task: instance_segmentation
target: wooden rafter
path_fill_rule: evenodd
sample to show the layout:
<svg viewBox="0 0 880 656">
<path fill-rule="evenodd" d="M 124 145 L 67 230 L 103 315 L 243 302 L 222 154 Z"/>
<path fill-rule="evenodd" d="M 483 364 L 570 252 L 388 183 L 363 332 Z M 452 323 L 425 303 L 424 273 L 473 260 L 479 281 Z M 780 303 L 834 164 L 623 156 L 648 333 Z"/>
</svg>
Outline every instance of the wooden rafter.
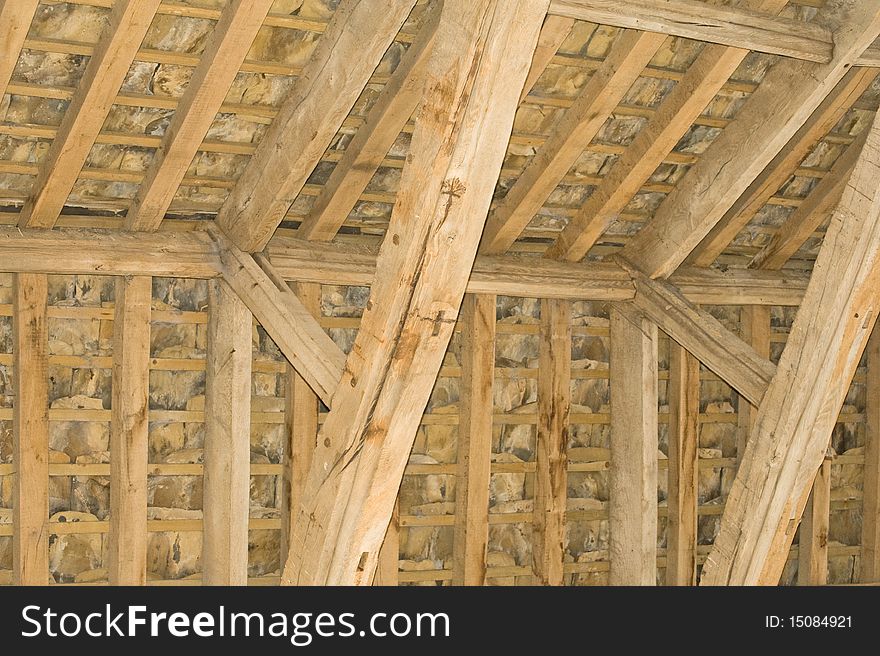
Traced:
<svg viewBox="0 0 880 656">
<path fill-rule="evenodd" d="M 831 480 L 831 459 L 825 459 L 820 466 L 812 485 L 810 496 L 804 511 L 799 530 L 798 561 L 798 585 L 823 585 L 827 584 L 828 568 L 828 542 L 830 522 Z"/>
<path fill-rule="evenodd" d="M 46 228 L 54 226 L 99 133 L 156 12 L 161 0 L 121 0 L 113 5 L 109 24 L 89 60 L 81 81 L 65 113 L 56 136 L 43 160 L 29 196 L 19 215 L 19 226 Z"/>
<path fill-rule="evenodd" d="M 793 535 L 817 472 L 824 459 L 833 426 L 880 308 L 880 195 L 876 182 L 880 172 L 880 119 L 876 119 L 827 232 L 806 295 L 791 330 L 775 376 L 761 404 L 755 426 L 730 493 L 718 535 L 703 570 L 703 584 L 775 584 L 779 579 Z"/>
<path fill-rule="evenodd" d="M 22 230 L 0 227 L 0 271 L 26 273 L 137 275 L 210 279 L 221 276 L 224 270 L 216 244 L 210 236 L 200 231 L 173 233 L 131 233 L 84 229 Z M 578 300 L 631 301 L 636 291 L 630 274 L 614 263 L 595 263 L 573 264 L 537 258 L 511 256 L 499 257 L 477 256 L 467 288 L 470 293 Z M 808 276 L 800 272 L 729 269 L 682 268 L 669 280 L 690 302 L 700 304 L 797 306 L 807 286 Z M 372 249 L 353 244 L 326 244 L 287 238 L 274 238 L 267 249 L 269 261 L 283 280 L 338 285 L 372 286 L 376 275 L 376 255 Z"/>
<path fill-rule="evenodd" d="M 514 114 L 548 4 L 547 0 L 523 0 L 513 3 L 494 0 L 447 0 L 444 4 L 429 67 L 425 95 L 386 240 L 379 257 L 377 278 L 332 408 L 322 429 L 281 582 L 305 584 L 369 584 L 373 579 L 379 551 L 418 424 L 451 337 L 483 225 L 473 217 L 486 216 L 513 123 Z"/>
<path fill-rule="evenodd" d="M 835 53 L 831 63 L 822 64 L 786 59 L 776 64 L 739 112 L 735 120 L 725 128 L 700 159 L 679 182 L 656 211 L 654 217 L 624 248 L 624 255 L 650 277 L 668 277 L 684 260 L 798 130 L 880 32 L 880 10 L 875 5 L 854 0 L 844 0 L 820 10 L 817 20 L 833 27 L 835 35 Z"/>
<path fill-rule="evenodd" d="M 640 130 L 632 144 L 628 147 L 586 202 L 577 212 L 546 253 L 545 257 L 575 261 L 581 260 L 636 193 L 649 179 L 749 53 L 746 49 L 708 44 L 703 50 L 684 76 L 663 101 L 646 126 Z M 753 0 L 746 5 L 777 13 L 786 5 L 787 0 Z"/>
<path fill-rule="evenodd" d="M 615 40 L 608 55 L 583 88 L 572 106 L 556 121 L 549 136 L 528 163 L 523 171 L 490 215 L 481 241 L 480 252 L 484 254 L 504 253 L 515 241 L 602 127 L 642 71 L 662 45 L 665 36 L 633 31 L 623 31 Z"/>
<path fill-rule="evenodd" d="M 857 68 L 849 71 L 789 141 L 730 208 L 689 256 L 687 261 L 694 266 L 710 266 L 736 236 L 795 172 L 817 142 L 828 134 L 871 84 L 878 74 L 876 69 Z"/>
<path fill-rule="evenodd" d="M 127 213 L 125 225 L 128 230 L 157 230 L 174 196 L 217 114 L 274 0 L 232 0 L 224 9 L 163 137 L 162 144 L 156 152 Z"/>
<path fill-rule="evenodd" d="M 11 78 L 27 36 L 29 28 L 39 4 L 39 0 L 0 0 L 0 99 L 6 92 L 7 86 Z"/>
<path fill-rule="evenodd" d="M 811 23 L 780 17 L 760 11 L 750 11 L 748 7 L 733 7 L 709 4 L 695 0 L 552 0 L 550 13 L 607 25 L 655 32 L 817 62 L 826 63 L 831 59 L 833 47 L 832 34 L 819 23 Z"/>
<path fill-rule="evenodd" d="M 327 241 L 333 238 L 346 219 L 418 105 L 423 95 L 427 64 L 433 43 L 441 5 L 437 3 L 432 10 L 416 39 L 406 52 L 369 113 L 364 124 L 358 130 L 317 197 L 308 216 L 304 218 L 297 232 L 298 237 L 312 240 Z"/>
<path fill-rule="evenodd" d="M 814 233 L 833 211 L 839 201 L 865 143 L 867 131 L 855 140 L 837 160 L 829 172 L 810 192 L 804 200 L 778 229 L 771 240 L 749 262 L 749 268 L 780 269 Z"/>
<path fill-rule="evenodd" d="M 294 368 L 309 384 L 318 396 L 329 406 L 342 375 L 346 356 L 324 331 L 315 318 L 291 290 L 283 279 L 275 273 L 270 263 L 261 255 L 255 257 L 240 250 L 217 229 L 212 226 L 210 231 L 219 249 L 223 278 L 247 306 Z"/>
<path fill-rule="evenodd" d="M 866 348 L 866 400 L 865 404 L 866 420 L 866 437 L 864 474 L 863 519 L 861 541 L 862 551 L 860 561 L 860 581 L 864 583 L 880 581 L 880 330 L 875 328 Z"/>
<path fill-rule="evenodd" d="M 562 44 L 569 35 L 574 24 L 575 20 L 566 17 L 547 15 L 544 21 L 529 71 L 520 98 L 520 103 L 524 100 L 538 79 L 550 63 Z"/>
<path fill-rule="evenodd" d="M 380 4 L 355 0 L 342 0 L 309 60 L 247 166 L 221 208 L 216 221 L 235 245 L 245 252 L 260 251 L 266 245 L 322 156 L 414 5 L 416 0 L 381 0 Z"/>
</svg>

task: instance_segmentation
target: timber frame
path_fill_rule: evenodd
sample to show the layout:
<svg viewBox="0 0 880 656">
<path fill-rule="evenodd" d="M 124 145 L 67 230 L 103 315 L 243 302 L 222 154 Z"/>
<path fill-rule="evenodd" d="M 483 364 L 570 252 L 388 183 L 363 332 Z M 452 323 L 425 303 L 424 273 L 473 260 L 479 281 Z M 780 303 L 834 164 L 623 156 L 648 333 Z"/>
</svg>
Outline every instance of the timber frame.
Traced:
<svg viewBox="0 0 880 656">
<path fill-rule="evenodd" d="M 161 277 L 204 280 L 208 288 L 204 449 L 203 584 L 247 585 L 253 327 L 256 321 L 284 357 L 286 448 L 280 476 L 281 584 L 397 584 L 400 531 L 427 520 L 400 508 L 401 481 L 420 466 L 410 458 L 427 405 L 453 354 L 460 392 L 454 460 L 435 469 L 455 479 L 452 557 L 436 580 L 475 586 L 507 575 L 559 586 L 586 572 L 606 571 L 609 584 L 654 585 L 660 557 L 667 585 L 778 584 L 800 525 L 797 582 L 822 585 L 829 580 L 828 520 L 833 505 L 831 435 L 854 377 L 866 385 L 861 582 L 880 582 L 880 340 L 873 328 L 880 309 L 880 46 L 880 7 L 872 0 L 745 0 L 707 4 L 699 0 L 343 0 L 323 18 L 271 14 L 272 1 L 230 0 L 222 10 L 200 9 L 165 0 L 75 0 L 66 10 L 106 11 L 103 28 L 90 45 L 40 34 L 54 1 L 0 0 L 0 139 L 0 274 L 11 274 L 11 325 L 13 389 L 11 462 L 0 464 L 0 478 L 13 475 L 11 528 L 0 524 L 0 538 L 12 537 L 12 583 L 46 584 L 49 570 L 50 445 L 48 276 L 115 276 L 111 365 L 109 583 L 147 584 L 148 501 L 150 396 L 152 286 Z M 496 311 L 507 297 L 537 299 L 534 458 L 519 468 L 494 460 L 498 329 Z M 732 390 L 738 438 L 720 524 L 710 549 L 698 546 L 701 454 L 701 381 L 707 376 Z M 577 307 L 601 305 L 608 364 L 609 447 L 578 446 L 571 431 L 582 418 L 571 391 Z M 490 561 L 494 475 L 507 472 L 533 474 L 531 561 L 494 567 Z M 598 519 L 609 522 L 610 540 L 603 564 L 567 559 L 566 524 L 580 513 L 566 495 L 573 475 L 607 470 L 607 498 Z M 322 315 L 322 285 L 370 288 L 356 338 L 343 349 Z M 14 67 L 18 57 L 35 51 L 89 55 L 75 88 L 43 89 Z M 138 62 L 189 67 L 193 73 L 177 97 L 133 93 Z M 161 50 L 150 39 L 178 18 L 209 24 L 201 55 Z M 265 59 L 272 30 L 308 35 L 308 57 L 296 65 Z M 285 76 L 286 92 L 273 106 L 247 102 L 242 75 Z M 125 133 L 117 113 L 127 106 L 169 111 L 161 130 Z M 54 127 L 21 118 L 42 97 L 69 102 Z M 771 313 L 797 309 L 785 349 L 771 355 Z M 218 138 L 225 126 L 250 120 L 259 127 L 243 141 Z M 128 148 L 153 150 L 140 171 L 122 166 Z M 739 335 L 721 320 L 718 307 L 739 311 Z M 666 553 L 658 553 L 658 516 L 665 516 Z M 576 450 L 588 448 L 602 456 L 579 464 Z M 212 175 L 224 161 L 235 161 L 235 174 Z M 667 463 L 657 466 L 664 422 Z M 658 483 L 667 475 L 665 508 L 658 501 Z M 115 168 L 101 149 L 121 149 Z M 131 185 L 129 194 L 109 195 L 113 185 Z"/>
</svg>

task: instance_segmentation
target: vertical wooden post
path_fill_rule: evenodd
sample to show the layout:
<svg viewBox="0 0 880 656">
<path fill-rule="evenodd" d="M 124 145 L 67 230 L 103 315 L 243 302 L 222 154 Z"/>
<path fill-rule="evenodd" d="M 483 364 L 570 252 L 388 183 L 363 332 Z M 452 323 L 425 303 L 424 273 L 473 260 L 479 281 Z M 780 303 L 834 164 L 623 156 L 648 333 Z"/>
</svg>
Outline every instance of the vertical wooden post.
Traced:
<svg viewBox="0 0 880 656">
<path fill-rule="evenodd" d="M 658 397 L 657 378 L 657 327 L 627 306 L 620 304 L 612 307 L 610 324 L 611 454 L 609 505 L 610 513 L 610 570 L 609 581 L 611 585 L 656 585 L 657 501 Z"/>
<path fill-rule="evenodd" d="M 693 586 L 696 582 L 697 508 L 699 462 L 698 453 L 700 385 L 700 363 L 696 358 L 675 342 L 670 342 L 669 376 L 667 393 L 669 409 L 668 450 L 668 509 L 666 585 Z"/>
<path fill-rule="evenodd" d="M 825 585 L 827 581 L 828 563 L 828 537 L 830 516 L 831 460 L 825 459 L 822 464 L 814 481 L 812 491 L 801 521 L 798 554 L 798 585 Z"/>
<path fill-rule="evenodd" d="M 108 576 L 111 585 L 145 585 L 147 549 L 147 488 L 150 324 L 152 279 L 148 276 L 118 277 L 115 282 L 110 453 L 110 520 Z"/>
<path fill-rule="evenodd" d="M 752 346 L 757 354 L 765 358 L 770 359 L 770 306 L 744 306 L 741 311 L 741 335 L 743 340 Z M 736 450 L 737 464 L 741 460 L 747 440 L 757 416 L 758 409 L 750 404 L 744 397 L 739 398 L 738 409 L 737 452 Z"/>
<path fill-rule="evenodd" d="M 382 586 L 397 586 L 399 582 L 399 502 L 395 507 L 380 551 L 377 569 L 373 585 Z"/>
<path fill-rule="evenodd" d="M 866 349 L 867 370 L 865 411 L 867 424 L 865 454 L 861 566 L 860 581 L 864 583 L 880 581 L 880 328 L 875 328 L 868 342 Z"/>
<path fill-rule="evenodd" d="M 13 585 L 47 585 L 49 572 L 48 555 L 48 389 L 47 276 L 42 274 L 16 274 L 13 278 L 13 383 L 15 394 L 13 417 L 13 460 L 15 467 L 13 498 Z"/>
<path fill-rule="evenodd" d="M 488 535 L 488 513 L 492 435 L 495 325 L 496 321 L 496 297 L 492 295 L 477 295 L 469 294 L 464 297 L 461 313 L 461 380 L 456 489 L 456 510 L 454 530 L 453 584 L 480 586 L 485 584 Z"/>
<path fill-rule="evenodd" d="M 288 551 L 290 530 L 298 511 L 304 483 L 309 470 L 316 445 L 318 431 L 319 401 L 317 396 L 298 373 L 288 364 L 287 371 L 288 378 L 287 393 L 288 443 L 284 455 L 282 506 L 282 542 L 281 547 L 282 563 Z M 316 283 L 292 283 L 291 287 L 306 309 L 318 319 L 321 315 L 321 285 Z"/>
<path fill-rule="evenodd" d="M 210 281 L 209 286 L 209 315 L 205 419 L 206 425 L 204 479 L 204 516 L 203 581 L 205 585 L 247 585 L 250 466 L 251 371 L 252 363 L 252 316 L 242 301 L 222 281 Z"/>
<path fill-rule="evenodd" d="M 538 412 L 533 544 L 534 573 L 541 585 L 562 585 L 565 529 L 564 522 L 567 497 L 567 446 L 571 400 L 570 382 L 571 374 L 571 305 L 569 301 L 543 299 L 541 306 L 541 329 L 538 378 Z"/>
</svg>

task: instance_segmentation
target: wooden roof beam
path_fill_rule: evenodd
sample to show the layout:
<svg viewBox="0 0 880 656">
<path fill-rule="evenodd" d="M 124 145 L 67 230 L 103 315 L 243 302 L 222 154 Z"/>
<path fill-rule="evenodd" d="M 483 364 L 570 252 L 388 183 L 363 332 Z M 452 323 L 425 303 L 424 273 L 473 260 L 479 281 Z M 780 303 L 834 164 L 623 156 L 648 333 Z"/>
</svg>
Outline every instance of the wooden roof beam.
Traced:
<svg viewBox="0 0 880 656">
<path fill-rule="evenodd" d="M 555 244 L 545 253 L 545 257 L 575 261 L 582 259 L 639 190 L 649 179 L 749 53 L 746 49 L 708 44 L 703 50 L 682 79 L 670 92 L 646 126 L 640 130 L 634 140 L 560 234 Z M 783 9 L 788 0 L 751 0 L 743 5 L 775 13 Z"/>
<path fill-rule="evenodd" d="M 342 376 L 346 356 L 321 327 L 313 315 L 261 255 L 255 257 L 240 250 L 215 227 L 211 226 L 209 232 L 217 243 L 223 278 L 244 303 L 270 336 L 290 363 L 326 405 L 331 406 L 334 392 Z"/>
<path fill-rule="evenodd" d="M 777 230 L 770 242 L 755 255 L 749 264 L 749 268 L 758 269 L 781 269 L 784 265 L 813 234 L 822 223 L 835 209 L 851 176 L 868 134 L 867 130 L 837 159 L 830 171 L 813 189 L 803 201 Z"/>
<path fill-rule="evenodd" d="M 796 528 L 818 470 L 822 464 L 836 419 L 880 310 L 880 205 L 880 119 L 878 115 L 832 220 L 818 257 L 804 301 L 794 321 L 775 376 L 761 404 L 753 431 L 729 495 L 717 537 L 703 569 L 701 584 L 713 585 L 778 584 Z"/>
<path fill-rule="evenodd" d="M 685 348 L 753 405 L 759 405 L 776 371 L 776 367 L 767 359 L 757 354 L 752 347 L 726 328 L 710 314 L 691 303 L 672 286 L 667 283 L 652 280 L 631 267 L 621 259 L 621 264 L 632 274 L 636 290 L 633 303 L 636 308 L 679 344 Z"/>
<path fill-rule="evenodd" d="M 836 46 L 834 59 L 828 65 L 789 59 L 781 60 L 768 73 L 762 83 L 746 102 L 734 121 L 730 123 L 660 205 L 653 218 L 624 248 L 623 255 L 650 277 L 668 277 L 733 205 L 751 183 L 784 147 L 855 62 L 858 56 L 880 34 L 880 7 L 857 0 L 842 0 L 818 11 L 817 20 L 834 28 Z"/>
<path fill-rule="evenodd" d="M 253 252 L 264 248 L 322 156 L 413 7 L 415 0 L 382 0 L 378 3 L 342 0 L 318 42 L 313 54 L 260 143 L 257 150 L 219 211 L 217 222 L 234 244 L 244 251 Z"/>
<path fill-rule="evenodd" d="M 714 5 L 694 0 L 552 0 L 550 13 L 601 24 L 648 31 L 816 62 L 826 63 L 831 60 L 834 45 L 831 32 L 821 24 L 774 16 L 772 11 L 765 13 L 747 6 L 733 7 Z"/>
<path fill-rule="evenodd" d="M 520 102 L 524 101 L 541 75 L 557 53 L 562 44 L 569 35 L 576 20 L 567 17 L 547 15 L 543 24 L 527 78 L 520 96 Z"/>
<path fill-rule="evenodd" d="M 330 414 L 322 427 L 291 538 L 291 547 L 281 581 L 287 584 L 370 584 L 417 428 L 452 335 L 483 226 L 475 217 L 486 217 L 507 146 L 516 109 L 549 0 L 445 0 L 432 53 L 424 99 L 390 225 L 378 259 L 376 280 Z"/>
<path fill-rule="evenodd" d="M 112 8 L 109 22 L 87 65 L 79 86 L 64 114 L 56 136 L 42 162 L 30 194 L 21 211 L 19 219 L 20 227 L 50 228 L 54 225 L 86 161 L 120 88 L 160 4 L 160 0 L 119 0 Z"/>
<path fill-rule="evenodd" d="M 511 246 L 581 155 L 665 40 L 665 36 L 643 32 L 624 31 L 616 38 L 607 57 L 590 78 L 571 107 L 556 121 L 547 139 L 530 160 L 521 174 L 489 216 L 480 247 L 480 252 L 487 255 L 503 253 Z"/>
<path fill-rule="evenodd" d="M 830 132 L 870 86 L 880 70 L 871 68 L 856 68 L 849 71 L 772 161 L 755 179 L 687 258 L 687 262 L 695 266 L 710 266 L 740 232 L 795 172 L 817 143 Z"/>
<path fill-rule="evenodd" d="M 29 28 L 39 4 L 39 0 L 0 0 L 0 100 L 5 93 L 27 36 Z"/>
<path fill-rule="evenodd" d="M 310 212 L 302 221 L 296 236 L 306 239 L 321 241 L 330 241 L 345 221 L 422 99 L 427 64 L 433 43 L 441 5 L 436 4 L 413 44 L 409 47 L 362 125 L 357 131 L 315 200 Z"/>
<path fill-rule="evenodd" d="M 223 10 L 165 133 L 160 146 L 156 151 L 127 213 L 125 225 L 128 230 L 154 231 L 158 228 L 221 106 L 274 0 L 232 0 Z"/>
</svg>

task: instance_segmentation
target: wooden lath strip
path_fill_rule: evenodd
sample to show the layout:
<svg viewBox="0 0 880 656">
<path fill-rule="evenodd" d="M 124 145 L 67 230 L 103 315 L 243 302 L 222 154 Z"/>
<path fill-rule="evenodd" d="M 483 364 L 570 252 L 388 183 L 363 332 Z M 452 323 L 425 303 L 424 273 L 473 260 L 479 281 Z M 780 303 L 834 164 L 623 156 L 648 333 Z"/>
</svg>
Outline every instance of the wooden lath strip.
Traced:
<svg viewBox="0 0 880 656">
<path fill-rule="evenodd" d="M 29 28 L 39 4 L 39 0 L 0 0 L 0 99 L 6 93 L 8 84 L 11 78 L 27 36 Z"/>
<path fill-rule="evenodd" d="M 864 146 L 869 130 L 866 130 L 837 160 L 833 166 L 829 175 L 824 178 L 811 191 L 804 201 L 777 230 L 770 242 L 766 245 L 753 257 L 748 266 L 754 269 L 781 269 L 785 264 L 812 235 L 834 210 L 838 203 Z"/>
<path fill-rule="evenodd" d="M 651 278 L 668 277 L 722 218 L 746 189 L 784 147 L 852 66 L 859 55 L 880 34 L 880 8 L 857 0 L 843 0 L 820 11 L 816 19 L 834 27 L 836 45 L 834 59 L 826 65 L 789 59 L 782 60 L 771 69 L 758 89 L 751 95 L 734 120 L 712 143 L 697 163 L 685 175 L 657 209 L 653 219 L 624 247 L 623 254 Z"/>
<path fill-rule="evenodd" d="M 346 148 L 341 159 L 320 191 L 309 214 L 302 221 L 297 234 L 300 238 L 322 241 L 330 241 L 345 221 L 402 130 L 409 120 L 422 98 L 427 64 L 433 43 L 441 6 L 437 4 L 428 17 L 418 37 L 406 52 L 360 128 Z"/>
<path fill-rule="evenodd" d="M 216 221 L 237 247 L 247 252 L 263 250 L 359 96 L 373 71 L 410 12 L 416 0 L 384 0 L 380 6 L 355 0 L 343 0 L 339 5 L 303 72 L 289 93 L 278 115 L 268 129 L 257 150 L 221 208 Z"/>
<path fill-rule="evenodd" d="M 115 284 L 115 303 L 113 344 L 111 432 L 110 439 L 110 529 L 108 574 L 111 585 L 145 585 L 147 566 L 147 485 L 150 354 L 150 333 L 152 278 L 145 276 L 117 278 Z"/>
<path fill-rule="evenodd" d="M 746 49 L 712 45 L 705 47 L 682 79 L 665 98 L 646 126 L 639 131 L 635 139 L 592 193 L 587 201 L 560 234 L 554 245 L 547 250 L 545 257 L 575 261 L 581 260 L 613 221 L 619 216 L 631 199 L 649 179 L 749 53 Z M 753 0 L 741 4 L 775 13 L 783 9 L 788 0 Z"/>
<path fill-rule="evenodd" d="M 754 180 L 688 257 L 687 261 L 694 266 L 710 266 L 740 232 L 792 175 L 797 175 L 797 169 L 817 143 L 829 133 L 870 86 L 880 70 L 863 68 L 849 71 L 765 169 Z"/>
<path fill-rule="evenodd" d="M 748 7 L 734 7 L 714 5 L 694 0 L 552 0 L 550 13 L 596 23 L 625 28 L 654 31 L 660 33 L 827 64 L 832 58 L 833 42 L 831 32 L 820 24 L 773 16 L 773 12 L 750 11 Z"/>
<path fill-rule="evenodd" d="M 573 105 L 557 120 L 545 142 L 530 160 L 523 171 L 489 216 L 480 247 L 482 254 L 497 254 L 505 252 L 522 232 L 614 111 L 626 93 L 665 40 L 663 35 L 631 31 L 625 31 L 618 35 L 604 61 L 580 92 Z"/>
<path fill-rule="evenodd" d="M 47 585 L 49 573 L 49 514 L 48 466 L 49 450 L 48 377 L 47 276 L 39 274 L 16 274 L 13 279 L 13 386 L 15 397 L 13 408 L 13 463 L 16 469 L 13 485 L 13 529 L 12 550 L 13 584 L 18 585 Z"/>
<path fill-rule="evenodd" d="M 91 57 L 78 87 L 64 115 L 56 137 L 41 164 L 40 171 L 19 217 L 19 226 L 48 228 L 54 226 L 110 110 L 117 93 L 158 8 L 159 0 L 121 0 L 114 4 L 109 23 Z"/>
<path fill-rule="evenodd" d="M 157 229 L 227 94 L 274 0 L 232 0 L 224 9 L 163 137 L 162 144 L 154 155 L 127 213 L 125 225 L 126 229 L 152 231 Z"/>
<path fill-rule="evenodd" d="M 546 11 L 548 0 L 523 0 L 513 3 L 496 0 L 445 0 L 432 55 L 424 102 L 414 133 L 411 158 L 401 180 L 401 191 L 378 262 L 378 272 L 361 326 L 319 440 L 282 581 L 289 584 L 370 584 L 380 548 L 421 416 L 451 337 L 483 225 L 473 217 L 486 216 L 513 122 L 515 110 Z"/>
</svg>

